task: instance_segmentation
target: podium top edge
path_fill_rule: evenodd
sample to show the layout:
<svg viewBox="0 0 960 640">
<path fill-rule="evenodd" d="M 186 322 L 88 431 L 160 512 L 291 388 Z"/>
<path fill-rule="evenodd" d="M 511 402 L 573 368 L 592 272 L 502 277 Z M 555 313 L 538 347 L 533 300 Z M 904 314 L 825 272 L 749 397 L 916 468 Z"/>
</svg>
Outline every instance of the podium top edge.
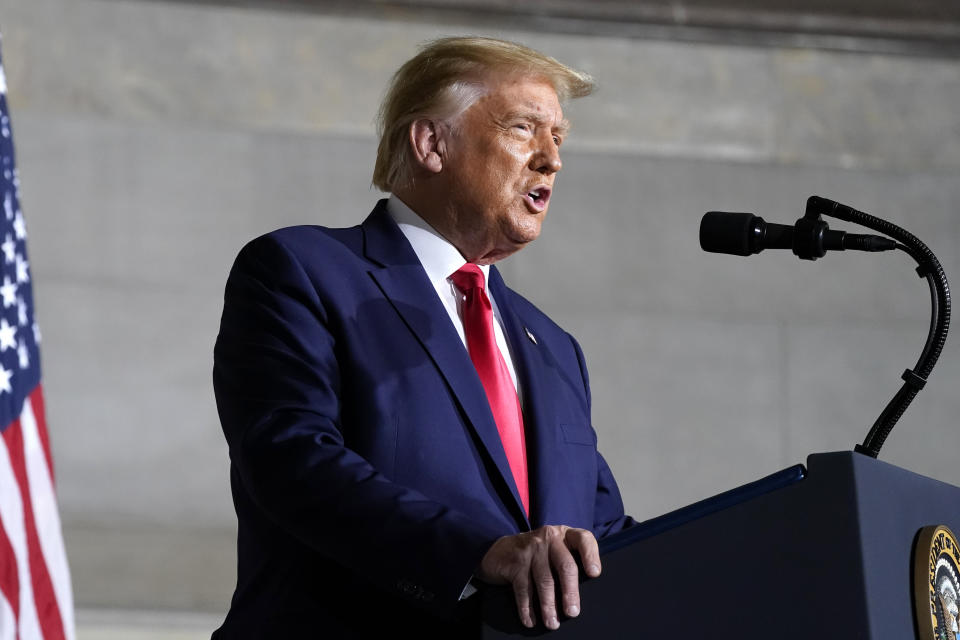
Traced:
<svg viewBox="0 0 960 640">
<path fill-rule="evenodd" d="M 599 545 L 601 555 L 610 553 L 640 540 L 649 538 L 692 521 L 758 497 L 784 488 L 802 481 L 807 475 L 807 471 L 803 464 L 797 464 L 767 476 L 641 523 L 600 540 Z"/>
</svg>

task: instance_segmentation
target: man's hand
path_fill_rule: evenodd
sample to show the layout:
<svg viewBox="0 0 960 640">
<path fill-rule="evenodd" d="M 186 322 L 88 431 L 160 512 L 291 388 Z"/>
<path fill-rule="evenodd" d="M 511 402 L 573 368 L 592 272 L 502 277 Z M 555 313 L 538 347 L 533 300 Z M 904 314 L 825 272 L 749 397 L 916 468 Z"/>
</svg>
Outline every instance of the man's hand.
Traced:
<svg viewBox="0 0 960 640">
<path fill-rule="evenodd" d="M 568 617 L 576 617 L 580 612 L 579 582 L 578 567 L 571 550 L 578 552 L 587 575 L 595 578 L 602 572 L 597 541 L 590 531 L 561 525 L 544 527 L 528 532 L 500 538 L 490 548 L 481 561 L 476 577 L 490 584 L 511 584 L 521 622 L 528 628 L 535 625 L 532 589 L 536 589 L 542 618 L 547 629 L 557 629 L 559 625 L 556 603 L 555 578 L 559 579 L 563 610 Z"/>
</svg>

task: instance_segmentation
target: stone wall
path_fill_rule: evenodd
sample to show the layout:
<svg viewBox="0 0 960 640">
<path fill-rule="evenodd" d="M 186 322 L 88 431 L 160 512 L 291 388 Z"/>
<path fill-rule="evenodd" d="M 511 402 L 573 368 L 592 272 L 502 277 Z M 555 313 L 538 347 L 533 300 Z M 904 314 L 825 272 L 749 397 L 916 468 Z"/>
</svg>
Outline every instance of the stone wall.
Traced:
<svg viewBox="0 0 960 640">
<path fill-rule="evenodd" d="M 375 144 L 371 121 L 388 77 L 420 42 L 442 35 L 477 32 L 520 40 L 596 75 L 599 92 L 567 108 L 574 125 L 545 232 L 537 243 L 501 265 L 506 279 L 580 339 L 591 369 L 595 426 L 632 515 L 648 518 L 803 460 L 811 452 L 853 448 L 919 356 L 928 323 L 928 292 L 904 254 L 833 254 L 810 264 L 781 251 L 742 259 L 701 253 L 697 241 L 699 218 L 707 210 L 755 211 L 770 221 L 792 223 L 811 193 L 833 198 L 902 225 L 926 241 L 953 275 L 960 265 L 960 66 L 952 59 L 492 30 L 476 26 L 127 0 L 0 0 L 0 25 L 43 344 L 44 378 L 61 505 L 78 606 L 225 610 L 232 590 L 235 525 L 228 485 L 228 461 L 213 402 L 210 374 L 226 273 L 243 242 L 272 228 L 297 223 L 344 225 L 359 222 L 380 195 L 368 187 Z M 953 339 L 933 376 L 888 442 L 881 459 L 959 485 L 954 447 L 960 406 L 960 359 Z"/>
</svg>

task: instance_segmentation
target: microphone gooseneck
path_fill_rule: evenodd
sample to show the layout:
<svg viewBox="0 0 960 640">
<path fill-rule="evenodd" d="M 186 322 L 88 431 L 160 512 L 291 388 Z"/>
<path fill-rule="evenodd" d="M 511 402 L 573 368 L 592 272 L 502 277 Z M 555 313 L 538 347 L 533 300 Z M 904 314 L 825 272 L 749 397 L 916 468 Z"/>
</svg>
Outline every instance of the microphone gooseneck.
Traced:
<svg viewBox="0 0 960 640">
<path fill-rule="evenodd" d="M 818 196 L 811 196 L 807 203 L 807 214 L 826 215 L 861 225 L 887 235 L 897 241 L 897 248 L 911 256 L 918 264 L 916 271 L 919 276 L 927 280 L 931 297 L 931 318 L 927 341 L 914 368 L 905 370 L 902 376 L 904 383 L 874 423 L 863 443 L 855 447 L 856 451 L 876 458 L 887 437 L 916 395 L 924 386 L 943 349 L 948 333 L 951 314 L 951 295 L 948 281 L 941 264 L 932 251 L 921 241 L 909 232 L 894 224 L 850 207 Z"/>
</svg>

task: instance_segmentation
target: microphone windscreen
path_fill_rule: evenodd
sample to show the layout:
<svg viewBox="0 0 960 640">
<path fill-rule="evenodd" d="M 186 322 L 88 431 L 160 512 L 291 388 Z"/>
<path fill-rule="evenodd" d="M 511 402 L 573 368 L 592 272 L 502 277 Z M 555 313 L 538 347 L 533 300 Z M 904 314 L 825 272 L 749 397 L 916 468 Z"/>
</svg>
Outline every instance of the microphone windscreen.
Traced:
<svg viewBox="0 0 960 640">
<path fill-rule="evenodd" d="M 761 224 L 763 220 L 750 213 L 716 212 L 708 212 L 702 218 L 700 228 L 700 245 L 703 250 L 709 252 L 748 256 L 753 254 L 750 245 L 750 239 L 758 220 Z"/>
</svg>

